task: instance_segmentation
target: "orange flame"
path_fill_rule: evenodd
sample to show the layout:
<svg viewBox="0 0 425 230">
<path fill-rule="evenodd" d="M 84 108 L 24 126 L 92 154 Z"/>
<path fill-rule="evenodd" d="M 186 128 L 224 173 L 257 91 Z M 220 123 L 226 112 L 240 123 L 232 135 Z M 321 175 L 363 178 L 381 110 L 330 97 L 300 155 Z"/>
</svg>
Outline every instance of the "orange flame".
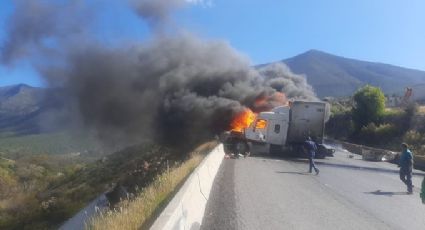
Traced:
<svg viewBox="0 0 425 230">
<path fill-rule="evenodd" d="M 274 93 L 270 95 L 264 94 L 260 94 L 255 100 L 253 106 L 254 111 L 259 112 L 269 111 L 275 107 L 278 106 L 288 105 L 288 101 L 285 94 L 281 92 L 274 92 Z"/>
<path fill-rule="evenodd" d="M 282 106 L 284 105 L 288 105 L 288 100 L 285 94 L 281 92 L 275 92 L 273 95 L 273 100 L 277 103 Z"/>
<path fill-rule="evenodd" d="M 232 131 L 239 132 L 243 132 L 244 128 L 245 128 L 249 127 L 251 123 L 255 120 L 256 116 L 256 114 L 252 112 L 249 108 L 245 108 L 244 110 L 236 114 L 230 125 Z"/>
<path fill-rule="evenodd" d="M 267 121 L 263 119 L 258 119 L 255 125 L 255 129 L 262 129 L 266 128 L 267 125 Z"/>
<path fill-rule="evenodd" d="M 285 94 L 280 92 L 275 92 L 269 96 L 265 93 L 260 94 L 255 100 L 251 108 L 256 112 L 254 113 L 250 108 L 246 108 L 240 112 L 235 115 L 230 125 L 231 131 L 239 132 L 243 132 L 243 130 L 251 125 L 251 123 L 255 121 L 258 112 L 270 111 L 277 106 L 288 105 L 289 103 L 287 99 Z M 268 123 L 264 120 L 259 120 L 256 125 L 256 128 L 265 128 Z"/>
</svg>

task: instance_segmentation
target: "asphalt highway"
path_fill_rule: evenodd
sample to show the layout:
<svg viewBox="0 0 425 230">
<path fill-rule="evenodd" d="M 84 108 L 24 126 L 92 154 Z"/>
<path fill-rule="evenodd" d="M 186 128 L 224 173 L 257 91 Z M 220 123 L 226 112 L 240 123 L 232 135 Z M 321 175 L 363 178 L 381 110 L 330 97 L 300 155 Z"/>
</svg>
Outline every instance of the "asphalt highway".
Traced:
<svg viewBox="0 0 425 230">
<path fill-rule="evenodd" d="M 420 185 L 425 173 L 421 171 L 414 171 L 414 194 L 410 195 L 406 194 L 406 186 L 399 180 L 398 169 L 395 165 L 385 162 L 369 162 L 361 160 L 361 156 L 356 155 L 352 158 L 348 157 L 351 153 L 338 149 L 334 157 L 316 161 L 321 173 L 317 176 L 308 172 L 308 161 L 304 159 L 278 159 L 265 156 L 255 156 L 242 159 L 224 159 L 214 183 L 203 221 L 201 229 L 238 229 L 245 230 L 288 229 L 313 230 L 318 229 L 331 230 L 336 229 L 341 230 L 350 229 L 355 230 L 364 229 L 425 230 L 425 207 L 419 197 Z"/>
</svg>

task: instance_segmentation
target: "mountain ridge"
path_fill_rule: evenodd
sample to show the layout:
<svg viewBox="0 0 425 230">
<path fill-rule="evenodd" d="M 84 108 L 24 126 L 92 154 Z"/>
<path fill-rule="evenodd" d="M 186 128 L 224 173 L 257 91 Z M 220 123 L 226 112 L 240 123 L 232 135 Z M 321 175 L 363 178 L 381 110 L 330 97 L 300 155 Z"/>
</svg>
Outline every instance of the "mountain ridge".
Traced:
<svg viewBox="0 0 425 230">
<path fill-rule="evenodd" d="M 316 50 L 310 50 L 296 56 L 278 61 L 286 64 L 294 73 L 305 75 L 307 81 L 314 89 L 319 98 L 328 97 L 345 97 L 350 96 L 360 87 L 367 84 L 380 87 L 387 95 L 395 94 L 402 96 L 406 87 L 413 87 L 413 94 L 415 99 L 425 99 L 425 71 L 406 68 L 388 64 L 358 60 L 339 56 Z M 13 85 L 0 87 L 0 132 L 10 132 L 16 134 L 28 134 L 41 132 L 47 127 L 40 127 L 41 121 L 45 120 L 46 115 L 50 116 L 49 123 L 52 123 L 51 118 L 57 119 L 57 113 L 53 112 L 61 108 L 65 102 L 60 97 L 61 90 L 50 88 L 33 87 L 26 84 L 17 84 Z M 277 62 L 275 62 L 255 66 L 255 68 L 260 68 Z M 59 124 L 66 123 L 58 119 Z"/>
<path fill-rule="evenodd" d="M 334 55 L 318 50 L 313 49 L 290 58 L 284 59 L 277 62 L 284 62 L 295 74 L 302 74 L 306 76 L 308 83 L 312 85 L 319 97 L 332 96 L 338 97 L 351 95 L 361 86 L 368 84 L 380 87 L 386 94 L 402 94 L 405 87 L 410 87 L 419 84 L 425 83 L 425 71 L 402 67 L 394 65 L 377 62 L 366 61 Z"/>
<path fill-rule="evenodd" d="M 57 90 L 30 86 L 26 84 L 17 84 L 0 87 L 0 133 L 9 133 L 13 135 L 30 134 L 39 133 L 47 127 L 41 127 L 40 125 L 44 119 L 44 116 L 49 114 L 52 109 L 59 108 L 61 103 L 60 99 L 53 95 L 57 94 Z"/>
<path fill-rule="evenodd" d="M 332 54 L 321 50 L 315 49 L 311 49 L 299 54 L 292 57 L 282 59 L 279 61 L 284 61 L 299 56 L 306 54 L 320 54 L 327 55 L 343 59 L 368 63 L 380 64 L 385 65 L 391 67 L 395 67 L 404 69 L 409 70 L 417 71 L 421 72 L 425 72 L 425 70 L 418 69 L 410 67 L 406 67 L 394 64 L 391 64 L 378 61 L 371 61 L 359 59 L 355 58 L 347 57 L 340 55 Z"/>
</svg>

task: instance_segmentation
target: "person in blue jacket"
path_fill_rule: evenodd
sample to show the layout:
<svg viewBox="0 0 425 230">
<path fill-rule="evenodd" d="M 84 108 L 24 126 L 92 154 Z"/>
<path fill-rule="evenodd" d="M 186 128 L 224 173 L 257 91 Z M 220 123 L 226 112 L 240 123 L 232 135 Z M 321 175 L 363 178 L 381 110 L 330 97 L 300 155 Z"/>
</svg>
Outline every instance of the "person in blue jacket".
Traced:
<svg viewBox="0 0 425 230">
<path fill-rule="evenodd" d="M 408 149 L 408 145 L 404 143 L 402 145 L 401 144 L 402 150 L 399 161 L 399 165 L 400 169 L 399 173 L 401 181 L 406 184 L 408 193 L 411 194 L 413 193 L 412 177 L 413 161 L 413 156 L 412 152 Z"/>
<path fill-rule="evenodd" d="M 314 169 L 317 175 L 319 174 L 319 170 L 316 166 L 314 162 L 315 154 L 317 150 L 317 146 L 315 142 L 314 143 L 310 137 L 307 137 L 307 138 L 304 143 L 304 148 L 306 149 L 309 159 L 309 173 L 312 173 L 312 169 Z"/>
</svg>

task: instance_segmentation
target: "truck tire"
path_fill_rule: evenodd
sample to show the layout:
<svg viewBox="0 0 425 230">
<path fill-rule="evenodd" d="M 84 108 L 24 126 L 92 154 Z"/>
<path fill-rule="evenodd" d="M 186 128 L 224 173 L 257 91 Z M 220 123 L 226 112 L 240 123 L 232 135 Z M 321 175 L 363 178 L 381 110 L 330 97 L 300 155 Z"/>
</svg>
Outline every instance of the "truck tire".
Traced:
<svg viewBox="0 0 425 230">
<path fill-rule="evenodd" d="M 308 158 L 308 155 L 304 149 L 302 144 L 295 144 L 291 146 L 291 156 L 294 157 Z"/>
<path fill-rule="evenodd" d="M 244 141 L 240 141 L 236 143 L 236 147 L 235 150 L 236 148 L 235 154 L 241 154 L 245 156 L 249 154 L 249 148 L 248 144 Z"/>
<path fill-rule="evenodd" d="M 282 146 L 280 145 L 270 144 L 269 151 L 270 155 L 278 155 L 282 153 Z"/>
</svg>

